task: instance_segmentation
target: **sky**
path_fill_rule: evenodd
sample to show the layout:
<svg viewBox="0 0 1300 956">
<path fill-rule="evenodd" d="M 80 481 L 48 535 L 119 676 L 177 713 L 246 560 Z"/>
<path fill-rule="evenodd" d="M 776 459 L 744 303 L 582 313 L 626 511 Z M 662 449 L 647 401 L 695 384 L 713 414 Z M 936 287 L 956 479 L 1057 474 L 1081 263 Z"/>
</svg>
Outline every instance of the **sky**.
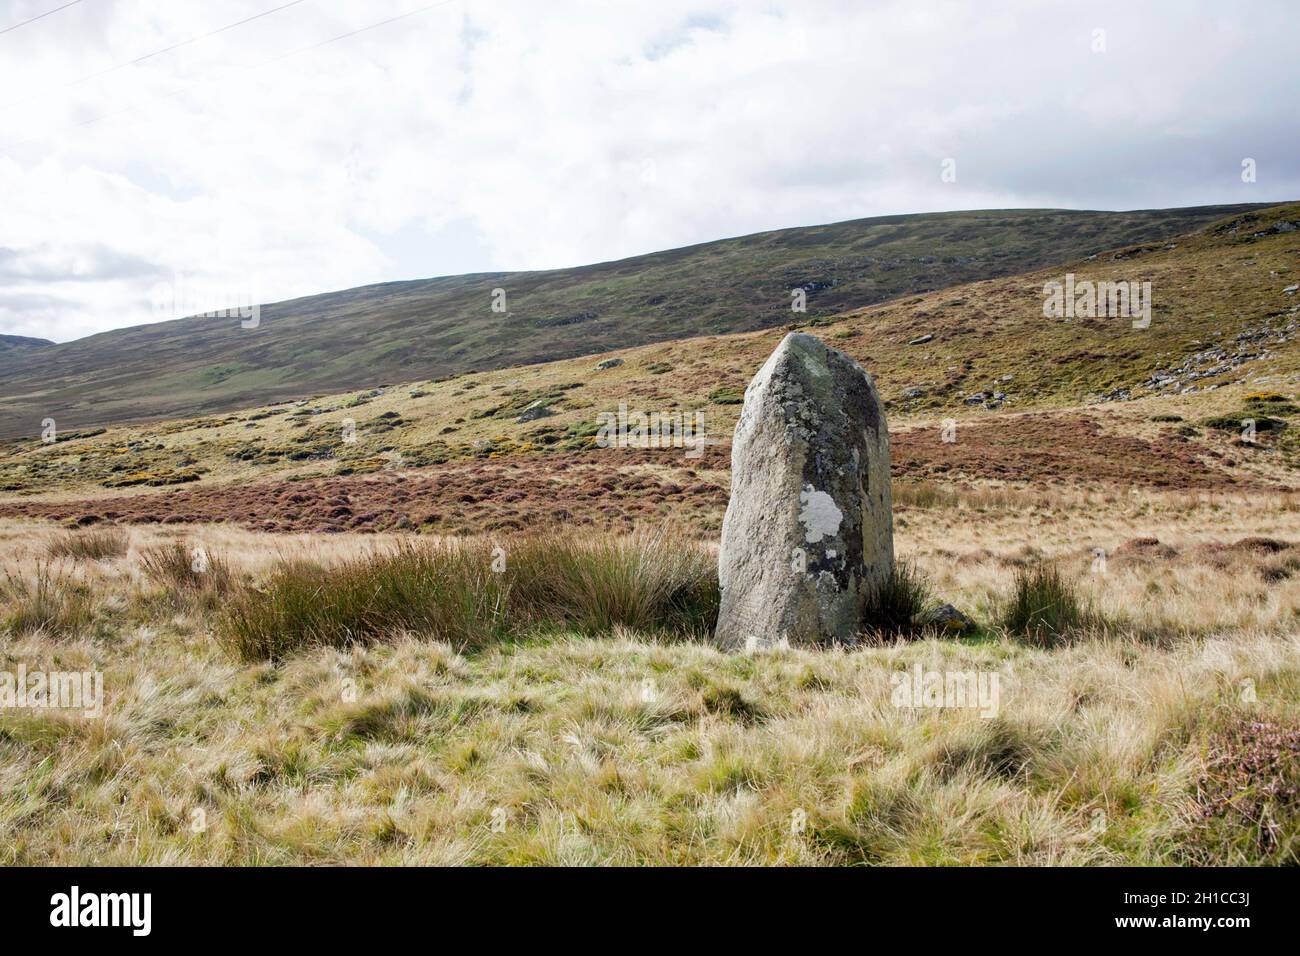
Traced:
<svg viewBox="0 0 1300 956">
<path fill-rule="evenodd" d="M 376 282 L 462 273 L 575 266 L 769 229 L 899 213 L 1006 207 L 1125 209 L 1300 199 L 1300 59 L 1295 56 L 1295 1 L 1038 2 L 577 0 L 119 0 L 69 0 L 0 0 L 0 332 L 60 341 L 247 301 L 267 302 Z"/>
</svg>

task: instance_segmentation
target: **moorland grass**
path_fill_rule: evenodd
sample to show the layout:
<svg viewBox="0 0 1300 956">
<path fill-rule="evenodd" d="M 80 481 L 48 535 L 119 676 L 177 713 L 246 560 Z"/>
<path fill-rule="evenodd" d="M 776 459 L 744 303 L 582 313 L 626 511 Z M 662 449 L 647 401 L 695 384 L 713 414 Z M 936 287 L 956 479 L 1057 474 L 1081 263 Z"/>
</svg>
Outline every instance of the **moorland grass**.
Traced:
<svg viewBox="0 0 1300 956">
<path fill-rule="evenodd" d="M 7 608 L 2 620 L 3 630 L 17 636 L 42 634 L 58 638 L 73 636 L 89 629 L 94 620 L 95 601 L 90 588 L 73 578 L 68 572 L 54 569 L 47 563 L 39 563 L 31 576 L 25 576 L 6 570 L 4 579 L 0 583 L 0 595 L 6 599 Z"/>
<path fill-rule="evenodd" d="M 715 562 L 699 545 L 664 533 L 646 533 L 626 538 L 567 534 L 524 536 L 497 544 L 481 540 L 402 543 L 389 550 L 363 554 L 332 567 L 298 559 L 277 564 L 262 586 L 242 590 L 229 604 L 218 628 L 222 640 L 243 660 L 278 660 L 300 649 L 316 646 L 345 647 L 368 644 L 404 632 L 416 633 L 466 650 L 535 630 L 559 627 L 592 635 L 620 626 L 683 636 L 705 633 L 713 627 L 719 602 Z"/>
<path fill-rule="evenodd" d="M 925 610 L 931 599 L 930 585 L 925 575 L 909 562 L 900 560 L 895 563 L 888 576 L 868 592 L 862 627 L 867 633 L 884 637 L 895 637 L 915 634 L 919 629 L 913 620 Z"/>
<path fill-rule="evenodd" d="M 235 581 L 228 562 L 223 555 L 209 552 L 184 540 L 177 540 L 158 545 L 147 550 L 141 556 L 140 565 L 144 577 L 160 589 L 175 603 L 191 602 L 212 609 L 233 589 Z"/>
<path fill-rule="evenodd" d="M 106 560 L 126 555 L 128 548 L 128 535 L 124 529 L 116 527 L 107 527 L 94 530 L 68 532 L 52 540 L 47 547 L 47 555 L 52 558 L 66 558 L 90 560 Z"/>
<path fill-rule="evenodd" d="M 589 639 L 569 634 L 460 656 L 444 643 L 406 639 L 347 649 L 309 649 L 275 666 L 234 663 L 205 649 L 197 617 L 183 617 L 180 629 L 147 641 L 116 641 L 101 650 L 114 676 L 104 718 L 0 712 L 0 816 L 6 827 L 0 863 L 145 865 L 606 864 L 1150 865 L 1297 862 L 1297 804 L 1280 786 L 1292 786 L 1297 646 L 1279 636 L 1249 633 L 1167 649 L 1123 641 L 1095 641 L 1047 651 L 1007 642 L 974 646 L 933 639 L 843 653 L 796 649 L 740 657 L 692 640 L 667 643 L 625 631 Z M 890 704 L 891 676 L 916 666 L 1004 672 L 998 716 L 987 720 L 970 708 L 905 708 Z M 93 646 L 34 637 L 20 646 L 29 661 L 91 652 Z M 1241 703 L 1236 688 L 1247 678 L 1258 688 L 1258 703 Z M 1254 722 L 1274 724 L 1260 739 L 1242 734 Z M 1249 803 L 1236 799 L 1241 776 L 1250 790 Z M 202 808 L 207 830 L 189 825 Z"/>
<path fill-rule="evenodd" d="M 141 556 L 176 532 L 133 526 L 129 561 L 50 564 L 26 523 L 0 527 L 0 567 L 33 589 L 40 566 L 63 582 L 43 587 L 47 602 L 63 590 L 95 599 L 93 627 L 0 630 L 0 653 L 33 669 L 102 669 L 107 697 L 102 718 L 49 711 L 0 710 L 0 864 L 519 864 L 1296 864 L 1300 850 L 1295 752 L 1300 716 L 1300 668 L 1295 589 L 1254 573 L 1289 555 L 1300 521 L 1284 501 L 1269 499 L 1269 508 L 1200 510 L 1177 525 L 1137 524 L 1117 505 L 1051 537 L 1034 517 L 943 514 L 900 527 L 904 549 L 947 599 L 992 623 L 1001 622 L 1014 561 L 1051 560 L 1096 610 L 1124 626 L 1081 629 L 1059 647 L 1039 648 L 997 626 L 979 643 L 937 637 L 833 651 L 793 648 L 747 655 L 722 653 L 705 640 L 665 640 L 663 630 L 528 630 L 528 621 L 581 620 L 579 597 L 600 578 L 566 572 L 555 540 L 499 542 L 518 589 L 506 598 L 514 639 L 466 652 L 419 634 L 336 647 L 290 648 L 273 667 L 259 657 L 244 663 L 206 639 L 217 618 L 201 607 L 156 603 L 136 572 Z M 280 572 L 275 555 L 309 556 L 324 571 L 390 551 L 399 541 L 359 535 L 271 536 L 209 525 L 190 529 L 188 540 L 229 557 L 235 581 L 224 602 L 237 602 Z M 900 707 L 892 701 L 893 677 L 918 666 L 927 671 L 997 671 L 1002 678 L 995 716 L 967 707 Z M 1153 533 L 1172 546 L 1134 561 L 1119 550 L 1108 575 L 1090 575 L 1080 542 Z M 572 546 L 612 549 L 688 607 L 694 573 L 655 576 L 645 548 L 591 537 Z M 589 613 L 625 619 L 673 605 L 628 598 Z M 302 599 L 330 599 L 338 580 L 323 571 Z M 1196 541 L 1241 539 L 1250 533 L 1252 546 L 1214 549 L 1208 562 Z M 0 574 L 0 629 L 19 605 Z M 1177 641 L 1154 642 L 1129 629 L 1177 631 Z M 471 553 L 491 575 L 492 544 L 475 544 Z M 707 571 L 713 571 L 708 550 L 692 555 Z M 202 809 L 208 828 L 191 826 Z"/>
<path fill-rule="evenodd" d="M 1039 564 L 1017 570 L 1010 598 L 1004 606 L 1002 624 L 1010 634 L 1035 646 L 1050 647 L 1068 643 L 1077 632 L 1100 621 L 1080 596 L 1076 585 L 1054 564 Z"/>
</svg>

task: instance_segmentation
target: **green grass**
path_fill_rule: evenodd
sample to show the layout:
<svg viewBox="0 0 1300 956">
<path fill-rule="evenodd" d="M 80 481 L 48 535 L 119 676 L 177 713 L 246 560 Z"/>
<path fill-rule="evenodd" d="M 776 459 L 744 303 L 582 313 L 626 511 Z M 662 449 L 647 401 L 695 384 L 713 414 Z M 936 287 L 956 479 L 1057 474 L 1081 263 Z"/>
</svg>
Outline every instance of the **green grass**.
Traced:
<svg viewBox="0 0 1300 956">
<path fill-rule="evenodd" d="M 1296 649 L 1283 638 L 1240 637 L 1229 659 L 1213 662 L 1199 643 L 1169 650 L 1090 643 L 1047 651 L 1011 644 L 975 647 L 934 640 L 842 653 L 795 649 L 756 656 L 730 656 L 699 642 L 664 643 L 637 635 L 555 636 L 459 656 L 444 644 L 413 640 L 303 651 L 278 665 L 236 664 L 204 645 L 201 629 L 163 627 L 151 641 L 115 641 L 99 650 L 110 688 L 104 720 L 48 713 L 0 712 L 0 752 L 7 774 L 0 792 L 0 864 L 202 865 L 1145 865 L 1297 862 L 1295 799 L 1273 784 L 1292 785 L 1296 763 L 1284 746 L 1245 737 L 1252 722 L 1294 728 L 1297 698 L 1265 683 L 1267 674 L 1296 686 Z M 998 717 L 986 720 L 963 708 L 903 710 L 888 704 L 890 675 L 938 662 L 961 671 L 1011 666 Z M 1260 705 L 1238 703 L 1235 686 L 1249 676 L 1261 689 Z M 67 648 L 31 643 L 31 665 Z M 1242 769 L 1250 771 L 1247 798 L 1235 800 Z M 192 828 L 195 810 L 203 810 L 205 829 Z M 1261 827 L 1265 806 L 1278 827 Z"/>
<path fill-rule="evenodd" d="M 741 404 L 744 400 L 744 393 L 743 389 L 737 388 L 730 388 L 720 387 L 711 391 L 708 396 L 709 401 L 715 404 L 725 405 L 734 404 Z"/>
<path fill-rule="evenodd" d="M 190 599 L 193 552 L 167 528 L 132 529 L 126 560 L 40 566 L 41 547 L 0 548 L 14 582 L 0 575 L 0 670 L 100 670 L 106 690 L 103 715 L 0 707 L 0 865 L 427 865 L 431 864 L 780 865 L 1047 865 L 1294 864 L 1299 861 L 1296 746 L 1300 746 L 1300 647 L 1294 639 L 1295 589 L 1255 574 L 1296 551 L 1294 511 L 1253 509 L 1278 537 L 1249 539 L 1201 564 L 1192 549 L 1115 566 L 1105 579 L 1086 576 L 1079 541 L 1114 532 L 1130 517 L 1169 520 L 1171 512 L 1083 507 L 1053 516 L 1071 529 L 1044 533 L 1037 514 L 915 513 L 927 536 L 902 550 L 942 586 L 942 597 L 991 619 L 1011 562 L 1052 554 L 1074 576 L 1022 588 L 1026 608 L 1040 613 L 1043 594 L 1083 589 L 1120 624 L 1067 628 L 1065 640 L 1037 643 L 993 625 L 978 643 L 934 634 L 831 651 L 794 646 L 755 654 L 723 653 L 706 638 L 715 598 L 713 558 L 670 531 L 624 541 L 594 535 L 465 541 L 463 550 L 419 537 L 415 557 L 386 550 L 385 540 L 327 535 L 299 540 L 196 527 L 189 538 L 228 549 L 234 584 L 216 607 L 251 610 L 248 654 L 234 655 L 221 616 Z M 892 691 L 899 675 L 918 671 L 999 675 L 993 714 L 966 704 L 900 703 Z M 1183 513 L 1168 541 L 1233 539 L 1241 515 L 1220 505 Z M 322 565 L 266 565 L 268 548 L 319 556 Z M 1177 641 L 1145 640 L 1150 626 L 1178 632 Z M 180 596 L 175 603 L 155 600 L 158 587 Z M 154 573 L 141 585 L 145 554 Z M 22 634 L 6 626 L 21 613 Z"/>
</svg>

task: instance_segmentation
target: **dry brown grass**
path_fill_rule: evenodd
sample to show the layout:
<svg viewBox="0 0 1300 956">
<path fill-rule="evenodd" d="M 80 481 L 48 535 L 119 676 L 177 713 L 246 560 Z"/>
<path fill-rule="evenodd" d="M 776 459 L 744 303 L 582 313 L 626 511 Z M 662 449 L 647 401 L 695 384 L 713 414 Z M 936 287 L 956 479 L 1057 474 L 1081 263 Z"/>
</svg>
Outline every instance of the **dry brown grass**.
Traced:
<svg viewBox="0 0 1300 956">
<path fill-rule="evenodd" d="M 42 563 L 26 574 L 6 569 L 0 583 L 0 596 L 6 609 L 0 615 L 0 632 L 8 632 L 18 636 L 41 635 L 56 639 L 78 635 L 89 630 L 95 622 L 95 597 L 90 586 L 57 567 Z"/>
<path fill-rule="evenodd" d="M 228 562 L 222 553 L 209 551 L 205 546 L 184 540 L 174 540 L 147 549 L 140 554 L 139 565 L 144 577 L 174 601 L 195 601 L 211 611 L 234 589 L 235 581 Z"/>
<path fill-rule="evenodd" d="M 123 529 L 115 527 L 105 527 L 100 529 L 76 531 L 70 532 L 51 541 L 47 547 L 47 554 L 53 558 L 67 558 L 93 560 L 104 560 L 119 557 L 128 551 L 128 535 Z"/>
<path fill-rule="evenodd" d="M 1264 786 L 1252 792 L 1251 816 L 1272 815 L 1268 839 L 1222 800 L 1222 754 L 1254 721 L 1287 728 L 1300 718 L 1300 616 L 1289 578 L 1268 579 L 1289 552 L 1261 542 L 1230 546 L 1266 527 L 1282 541 L 1300 539 L 1297 516 L 1278 507 L 1134 508 L 1127 502 L 1052 515 L 949 509 L 912 510 L 901 516 L 898 549 L 928 573 L 937 594 L 978 617 L 985 631 L 973 641 L 930 640 L 852 651 L 725 655 L 698 641 L 663 642 L 620 626 L 593 635 L 530 633 L 463 652 L 417 633 L 362 647 L 303 649 L 274 664 L 242 662 L 214 639 L 217 616 L 199 602 L 154 603 L 142 556 L 161 546 L 201 547 L 226 556 L 233 579 L 262 582 L 283 559 L 308 558 L 335 569 L 402 539 L 375 535 L 266 536 L 224 527 L 132 528 L 125 557 L 59 565 L 66 583 L 94 596 L 98 623 L 55 634 L 37 629 L 0 637 L 6 667 L 102 670 L 107 695 L 102 719 L 51 711 L 0 711 L 0 863 L 546 863 L 1047 864 L 1296 862 L 1297 809 Z M 1124 626 L 1051 651 L 1023 646 L 992 628 L 1016 570 L 1047 558 Z M 999 675 L 1000 696 L 995 716 L 968 707 L 900 707 L 891 682 L 918 665 L 923 671 Z M 47 563 L 48 525 L 0 522 L 0 550 L 8 574 L 28 579 Z M 1109 547 L 1106 573 L 1091 572 L 1093 542 Z M 1119 544 L 1158 535 L 1161 546 Z"/>
<path fill-rule="evenodd" d="M 700 644 L 657 645 L 626 633 L 611 638 L 561 640 L 461 657 L 446 646 L 415 639 L 343 652 L 319 648 L 276 667 L 241 666 L 171 627 L 130 636 L 109 660 L 88 643 L 62 648 L 68 666 L 102 666 L 109 690 L 105 717 L 0 716 L 0 859 L 7 863 L 706 863 L 1059 864 L 1239 862 L 1234 842 L 1200 840 L 1205 827 L 1196 796 L 1205 756 L 1220 730 L 1260 716 L 1293 718 L 1299 654 L 1295 641 L 1255 634 L 1169 651 L 1119 641 L 1045 653 L 1006 645 L 957 648 L 939 641 L 849 653 L 787 651 L 756 657 L 729 657 Z M 926 668 L 996 671 L 1003 679 L 1000 713 L 991 720 L 967 710 L 908 710 L 890 706 L 890 677 L 916 663 Z M 1295 818 L 1283 817 L 1284 831 L 1266 860 L 1295 862 Z M 49 660 L 46 645 L 29 641 L 16 648 L 31 663 Z M 1248 680 L 1258 689 L 1257 703 L 1243 703 L 1239 687 Z"/>
</svg>

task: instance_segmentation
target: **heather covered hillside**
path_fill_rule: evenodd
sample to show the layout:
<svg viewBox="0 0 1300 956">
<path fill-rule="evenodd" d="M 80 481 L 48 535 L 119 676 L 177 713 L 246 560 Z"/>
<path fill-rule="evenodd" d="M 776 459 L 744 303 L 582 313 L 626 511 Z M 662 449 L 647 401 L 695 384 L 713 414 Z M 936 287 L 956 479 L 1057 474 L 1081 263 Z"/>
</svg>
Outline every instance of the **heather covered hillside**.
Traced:
<svg viewBox="0 0 1300 956">
<path fill-rule="evenodd" d="M 1023 209 L 893 216 L 767 232 L 610 262 L 551 271 L 481 274 L 384 283 L 263 306 L 255 329 L 239 316 L 185 318 L 107 332 L 42 350 L 41 356 L 0 348 L 0 437 L 38 434 L 43 418 L 53 417 L 69 430 L 118 422 L 226 412 L 267 401 L 545 362 L 647 343 L 780 326 L 789 321 L 792 290 L 803 289 L 810 317 L 827 316 L 904 296 L 1068 262 L 1125 244 L 1156 242 L 1254 207 L 1241 205 L 1119 212 Z"/>
</svg>

